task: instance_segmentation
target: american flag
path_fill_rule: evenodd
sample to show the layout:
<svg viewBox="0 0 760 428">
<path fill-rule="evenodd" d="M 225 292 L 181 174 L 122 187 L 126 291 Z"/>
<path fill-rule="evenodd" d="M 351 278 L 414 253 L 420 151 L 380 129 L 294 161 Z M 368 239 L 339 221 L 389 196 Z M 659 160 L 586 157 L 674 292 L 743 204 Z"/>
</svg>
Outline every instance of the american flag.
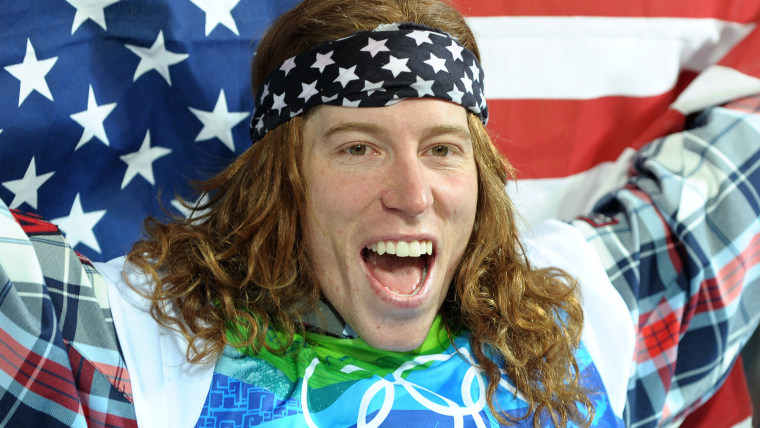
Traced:
<svg viewBox="0 0 760 428">
<path fill-rule="evenodd" d="M 161 215 L 161 206 L 176 211 L 175 194 L 193 199 L 187 180 L 208 177 L 249 146 L 248 125 L 253 104 L 248 71 L 257 41 L 273 18 L 295 4 L 294 0 L 263 1 L 259 0 L 195 0 L 166 2 L 121 0 L 37 0 L 32 2 L 0 1 L 0 106 L 0 197 L 12 208 L 36 212 L 60 226 L 74 248 L 94 261 L 107 260 L 125 253 L 139 236 L 143 217 L 149 214 Z"/>
<path fill-rule="evenodd" d="M 298 2 L 294 0 L 7 0 L 0 3 L 0 198 L 10 207 L 35 212 L 59 225 L 74 248 L 96 262 L 123 255 L 138 236 L 145 215 L 161 215 L 161 206 L 176 211 L 175 194 L 194 199 L 186 180 L 207 178 L 249 146 L 248 125 L 253 105 L 248 70 L 257 42 L 272 19 Z M 599 0 L 454 0 L 455 5 L 467 16 L 480 44 L 491 117 L 488 125 L 497 143 L 515 165 L 522 180 L 508 187 L 529 225 L 549 216 L 570 217 L 589 209 L 588 201 L 624 181 L 630 152 L 657 137 L 680 130 L 689 114 L 760 90 L 760 0 L 638 0 L 631 2 Z"/>
</svg>

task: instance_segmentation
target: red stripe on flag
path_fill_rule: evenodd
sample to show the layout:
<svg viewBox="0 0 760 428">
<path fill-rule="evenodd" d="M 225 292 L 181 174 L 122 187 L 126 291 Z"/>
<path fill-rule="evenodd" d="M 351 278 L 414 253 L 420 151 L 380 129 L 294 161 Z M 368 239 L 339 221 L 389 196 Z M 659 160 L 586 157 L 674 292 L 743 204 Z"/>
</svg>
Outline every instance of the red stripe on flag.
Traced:
<svg viewBox="0 0 760 428">
<path fill-rule="evenodd" d="M 749 34 L 730 51 L 721 61 L 717 64 L 735 69 L 745 74 L 755 77 L 760 78 L 760 60 L 757 59 L 760 57 L 760 27 L 757 27 Z"/>
<path fill-rule="evenodd" d="M 571 1 L 559 0 L 529 1 L 497 0 L 490 1 L 478 0 L 452 0 L 454 4 L 460 12 L 467 16 L 589 16 L 612 17 L 665 17 L 688 18 L 715 18 L 728 21 L 747 23 L 756 22 L 760 16 L 760 3 L 743 1 L 677 0 L 666 1 L 656 0 L 647 0 L 635 2 L 600 0 Z"/>
<path fill-rule="evenodd" d="M 680 426 L 680 428 L 721 427 L 734 427 L 750 418 L 753 412 L 752 404 L 745 375 L 744 374 L 742 358 L 740 357 L 736 361 L 723 386 L 705 403 L 700 402 L 696 411 L 688 416 Z"/>
<path fill-rule="evenodd" d="M 494 142 L 507 157 L 516 169 L 520 178 L 554 178 L 567 176 L 588 170 L 602 162 L 615 161 L 626 147 L 638 148 L 655 138 L 682 130 L 683 124 L 683 115 L 668 108 L 678 95 L 695 77 L 694 73 L 683 72 L 675 88 L 664 94 L 648 97 L 607 97 L 585 100 L 528 99 L 488 100 L 490 120 L 489 126 Z"/>
</svg>

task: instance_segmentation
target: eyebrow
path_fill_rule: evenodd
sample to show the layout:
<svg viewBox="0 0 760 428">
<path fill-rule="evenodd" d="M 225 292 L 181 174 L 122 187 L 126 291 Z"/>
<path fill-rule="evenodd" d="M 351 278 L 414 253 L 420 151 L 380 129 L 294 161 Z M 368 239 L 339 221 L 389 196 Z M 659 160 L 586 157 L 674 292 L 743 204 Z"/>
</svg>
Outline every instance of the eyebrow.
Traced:
<svg viewBox="0 0 760 428">
<path fill-rule="evenodd" d="M 366 122 L 344 122 L 330 128 L 321 135 L 325 139 L 337 133 L 351 131 L 357 131 L 382 136 L 388 134 L 384 128 L 374 124 Z M 462 139 L 467 141 L 471 140 L 471 135 L 468 128 L 455 125 L 442 124 L 440 125 L 435 125 L 424 128 L 421 139 L 425 139 L 447 134 L 453 134 Z"/>
<path fill-rule="evenodd" d="M 440 125 L 436 125 L 425 128 L 423 132 L 422 139 L 425 139 L 441 135 L 452 134 L 464 140 L 469 141 L 471 140 L 471 135 L 468 128 L 466 128 L 456 125 L 451 125 L 444 124 Z"/>
<path fill-rule="evenodd" d="M 371 123 L 363 122 L 344 122 L 330 128 L 321 135 L 324 140 L 333 135 L 341 132 L 356 131 L 377 135 L 382 135 L 387 133 L 382 127 Z"/>
</svg>

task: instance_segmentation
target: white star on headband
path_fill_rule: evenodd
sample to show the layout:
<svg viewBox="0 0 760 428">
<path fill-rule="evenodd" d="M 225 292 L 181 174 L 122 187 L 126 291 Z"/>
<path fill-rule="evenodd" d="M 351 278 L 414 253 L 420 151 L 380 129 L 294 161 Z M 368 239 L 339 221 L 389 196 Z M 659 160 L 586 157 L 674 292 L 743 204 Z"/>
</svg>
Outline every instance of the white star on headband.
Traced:
<svg viewBox="0 0 760 428">
<path fill-rule="evenodd" d="M 377 53 L 382 52 L 389 51 L 385 44 L 388 39 L 379 40 L 375 40 L 369 37 L 367 46 L 361 49 L 361 51 L 365 51 L 370 53 L 373 59 Z"/>
<path fill-rule="evenodd" d="M 320 72 L 324 72 L 324 68 L 329 65 L 334 64 L 334 62 L 331 58 L 334 51 L 330 51 L 330 52 L 326 54 L 322 54 L 318 53 L 316 55 L 316 59 L 315 63 L 310 67 L 314 68 L 319 68 Z"/>
<path fill-rule="evenodd" d="M 272 109 L 276 109 L 278 110 L 278 114 L 281 114 L 281 109 L 287 107 L 287 105 L 284 101 L 285 95 L 285 93 L 279 94 L 281 95 L 274 94 L 274 98 Z"/>
<path fill-rule="evenodd" d="M 434 82 L 433 80 L 425 80 L 416 75 L 416 82 L 410 85 L 414 89 L 418 91 L 418 96 L 422 97 L 426 95 L 435 96 L 435 95 L 432 89 Z"/>
<path fill-rule="evenodd" d="M 473 93 L 473 88 L 472 86 L 473 82 L 467 75 L 463 76 L 461 80 L 464 86 L 466 92 Z"/>
<path fill-rule="evenodd" d="M 423 61 L 425 63 L 429 65 L 433 68 L 433 72 L 436 73 L 440 71 L 447 71 L 445 64 L 445 59 L 438 57 L 431 52 L 430 55 L 430 59 Z"/>
<path fill-rule="evenodd" d="M 386 106 L 389 106 L 394 105 L 403 100 L 397 96 L 399 95 L 394 94 L 393 98 L 385 103 Z"/>
<path fill-rule="evenodd" d="M 430 33 L 426 31 L 415 30 L 408 34 L 407 33 L 407 37 L 414 39 L 418 47 L 419 46 L 424 43 L 433 44 L 429 37 Z"/>
<path fill-rule="evenodd" d="M 296 67 L 295 61 L 295 57 L 291 57 L 284 62 L 280 68 L 280 70 L 284 71 L 285 72 L 285 76 L 287 76 L 290 71 L 294 68 Z"/>
<path fill-rule="evenodd" d="M 334 95 L 329 97 L 325 96 L 322 96 L 322 101 L 323 103 L 327 103 L 331 101 L 336 100 L 338 96 L 338 94 L 336 94 Z"/>
<path fill-rule="evenodd" d="M 455 84 L 453 84 L 453 90 L 446 93 L 451 97 L 452 101 L 458 104 L 461 104 L 464 93 L 457 88 Z"/>
<path fill-rule="evenodd" d="M 355 74 L 356 64 L 350 68 L 346 69 L 346 68 L 339 67 L 339 76 L 333 82 L 339 82 L 345 88 L 347 84 L 354 80 L 358 80 L 360 78 Z"/>
<path fill-rule="evenodd" d="M 470 67 L 469 67 L 472 73 L 474 80 L 474 81 L 479 82 L 480 80 L 480 75 L 479 77 L 480 71 L 480 70 L 474 62 L 473 63 Z"/>
<path fill-rule="evenodd" d="M 365 79 L 365 84 L 362 92 L 366 92 L 369 96 L 377 90 L 383 90 L 383 87 L 384 81 L 377 82 L 373 82 L 366 80 Z"/>
<path fill-rule="evenodd" d="M 310 84 L 302 83 L 302 91 L 298 98 L 303 98 L 305 104 L 313 96 L 320 92 L 316 90 L 316 86 L 319 80 L 316 80 Z"/>
<path fill-rule="evenodd" d="M 399 59 L 390 54 L 389 63 L 383 66 L 382 69 L 388 70 L 393 74 L 394 78 L 398 76 L 401 72 L 408 72 L 411 70 L 406 65 L 409 58 L 405 58 Z"/>
<path fill-rule="evenodd" d="M 463 47 L 458 45 L 453 41 L 452 41 L 450 46 L 446 47 L 446 49 L 450 51 L 452 55 L 452 56 L 455 60 L 457 59 L 461 61 L 463 61 L 462 52 L 464 49 Z"/>
</svg>

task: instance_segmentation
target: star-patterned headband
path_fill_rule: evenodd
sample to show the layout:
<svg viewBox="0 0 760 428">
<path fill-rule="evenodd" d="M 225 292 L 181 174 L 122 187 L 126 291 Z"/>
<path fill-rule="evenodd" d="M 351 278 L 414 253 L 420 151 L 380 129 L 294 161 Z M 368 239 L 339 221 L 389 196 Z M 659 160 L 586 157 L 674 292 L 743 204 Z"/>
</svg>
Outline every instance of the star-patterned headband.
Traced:
<svg viewBox="0 0 760 428">
<path fill-rule="evenodd" d="M 390 105 L 405 98 L 431 97 L 451 101 L 467 108 L 477 114 L 483 123 L 487 123 L 488 113 L 483 88 L 484 73 L 474 54 L 448 34 L 433 28 L 416 24 L 385 24 L 372 31 L 362 31 L 341 39 L 320 44 L 308 52 L 290 58 L 270 74 L 258 90 L 250 130 L 253 143 L 259 140 L 270 130 L 312 107 L 323 104 L 357 107 L 380 107 Z"/>
</svg>

